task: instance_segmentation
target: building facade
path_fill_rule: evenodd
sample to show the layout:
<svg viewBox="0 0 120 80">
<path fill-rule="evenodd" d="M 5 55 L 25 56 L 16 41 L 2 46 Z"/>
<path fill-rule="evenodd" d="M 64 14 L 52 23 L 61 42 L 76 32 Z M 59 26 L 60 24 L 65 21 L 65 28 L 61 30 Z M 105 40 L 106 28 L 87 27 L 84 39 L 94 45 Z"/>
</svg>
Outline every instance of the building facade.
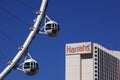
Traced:
<svg viewBox="0 0 120 80">
<path fill-rule="evenodd" d="M 88 42 L 84 42 L 80 43 L 74 43 L 66 44 L 66 60 L 65 67 L 66 65 L 65 74 L 66 79 L 64 80 L 120 80 L 120 51 L 117 51 L 109 50 L 96 43 Z"/>
</svg>

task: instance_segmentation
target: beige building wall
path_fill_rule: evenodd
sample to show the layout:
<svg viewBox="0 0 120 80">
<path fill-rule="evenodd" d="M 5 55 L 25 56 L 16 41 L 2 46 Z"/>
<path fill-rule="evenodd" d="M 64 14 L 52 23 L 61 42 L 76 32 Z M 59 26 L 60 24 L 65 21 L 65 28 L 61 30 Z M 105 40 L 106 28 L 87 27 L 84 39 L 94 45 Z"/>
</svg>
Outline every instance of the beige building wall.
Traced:
<svg viewBox="0 0 120 80">
<path fill-rule="evenodd" d="M 66 66 L 65 71 L 65 80 L 93 80 L 93 64 L 92 53 L 91 55 L 92 47 L 91 49 L 92 43 L 90 42 L 86 42 L 82 43 L 78 43 L 66 44 L 66 61 L 65 65 L 66 63 L 65 68 Z"/>
<path fill-rule="evenodd" d="M 88 55 L 89 56 L 85 55 L 83 57 L 79 54 L 80 55 L 67 55 L 66 58 L 66 64 L 65 62 L 66 66 L 66 79 L 64 80 L 93 80 L 93 68 L 94 70 L 93 65 L 93 60 L 92 56 L 91 58 L 92 54 L 90 56 Z"/>
<path fill-rule="evenodd" d="M 104 47 L 96 43 L 86 42 L 82 42 L 84 43 L 74 43 L 66 44 L 66 57 L 65 61 L 66 59 L 65 68 L 66 66 L 65 71 L 65 80 L 120 80 L 120 51 L 116 51 L 107 49 Z"/>
<path fill-rule="evenodd" d="M 65 62 L 66 66 L 66 74 L 65 72 L 66 76 L 65 75 L 66 79 L 64 80 L 80 80 L 80 55 L 67 55 L 66 58 L 66 64 Z"/>
<path fill-rule="evenodd" d="M 93 77 L 93 58 L 88 58 L 90 59 L 82 59 L 81 62 L 81 67 L 82 65 L 81 71 L 81 73 L 82 77 L 81 75 L 82 79 L 80 80 L 94 80 Z"/>
</svg>

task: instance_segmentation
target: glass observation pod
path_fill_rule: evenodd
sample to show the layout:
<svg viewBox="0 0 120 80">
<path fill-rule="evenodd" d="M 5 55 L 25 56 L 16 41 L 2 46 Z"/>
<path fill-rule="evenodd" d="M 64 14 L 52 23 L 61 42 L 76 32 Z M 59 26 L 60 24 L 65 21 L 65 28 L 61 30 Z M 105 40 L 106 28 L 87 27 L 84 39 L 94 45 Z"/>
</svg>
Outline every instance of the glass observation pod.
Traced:
<svg viewBox="0 0 120 80">
<path fill-rule="evenodd" d="M 28 75 L 31 76 L 35 75 L 38 71 L 39 67 L 37 61 L 36 61 L 33 59 L 29 59 L 25 60 L 22 67 L 24 72 Z"/>
<path fill-rule="evenodd" d="M 60 29 L 58 23 L 57 23 L 54 21 L 49 21 L 45 24 L 44 31 L 49 35 L 47 36 L 55 37 L 58 33 Z"/>
</svg>

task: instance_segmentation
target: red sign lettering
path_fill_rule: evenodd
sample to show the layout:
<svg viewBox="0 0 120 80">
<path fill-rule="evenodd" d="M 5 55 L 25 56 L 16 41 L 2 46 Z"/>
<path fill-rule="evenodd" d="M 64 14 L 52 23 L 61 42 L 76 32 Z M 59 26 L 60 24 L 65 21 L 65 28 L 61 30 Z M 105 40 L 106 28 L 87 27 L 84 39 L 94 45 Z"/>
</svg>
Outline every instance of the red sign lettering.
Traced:
<svg viewBox="0 0 120 80">
<path fill-rule="evenodd" d="M 75 47 L 68 45 L 66 48 L 67 53 L 81 53 L 90 52 L 91 50 L 91 44 L 86 44 L 88 45 L 82 44 L 84 45 L 79 45 Z"/>
</svg>

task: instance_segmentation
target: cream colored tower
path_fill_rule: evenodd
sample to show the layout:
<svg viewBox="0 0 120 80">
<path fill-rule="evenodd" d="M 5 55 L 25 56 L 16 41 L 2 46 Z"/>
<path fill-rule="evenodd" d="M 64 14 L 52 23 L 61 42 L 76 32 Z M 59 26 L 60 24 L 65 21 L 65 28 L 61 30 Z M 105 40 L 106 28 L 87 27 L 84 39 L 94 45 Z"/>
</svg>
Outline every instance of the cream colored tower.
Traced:
<svg viewBox="0 0 120 80">
<path fill-rule="evenodd" d="M 88 42 L 84 42 L 80 43 L 74 43 L 66 44 L 66 59 L 65 68 L 66 66 L 65 71 L 65 80 L 120 80 L 120 51 L 117 51 L 109 50 L 96 43 Z"/>
</svg>

